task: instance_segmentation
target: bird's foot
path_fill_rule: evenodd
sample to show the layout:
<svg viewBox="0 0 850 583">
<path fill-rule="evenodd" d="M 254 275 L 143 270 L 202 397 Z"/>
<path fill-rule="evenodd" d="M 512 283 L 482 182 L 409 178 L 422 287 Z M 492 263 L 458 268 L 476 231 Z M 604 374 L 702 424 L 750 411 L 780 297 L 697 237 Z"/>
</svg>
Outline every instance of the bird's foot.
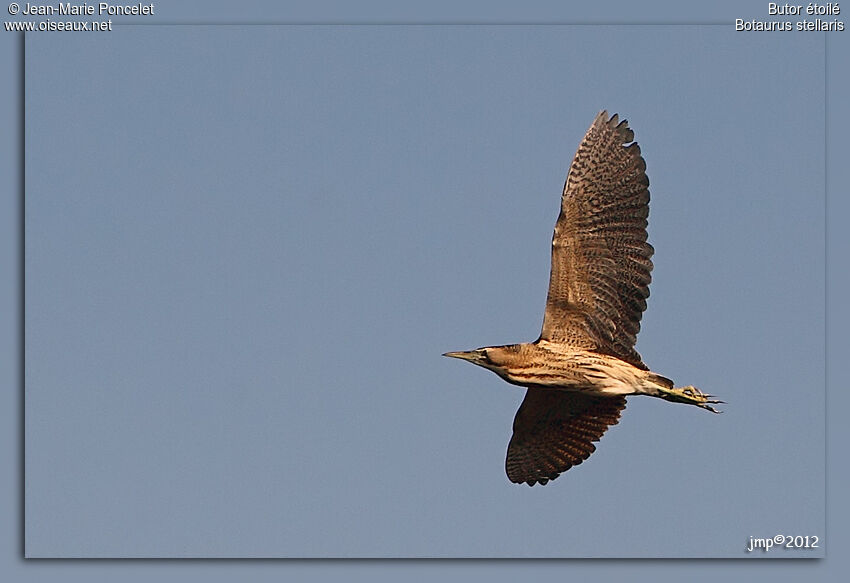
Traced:
<svg viewBox="0 0 850 583">
<path fill-rule="evenodd" d="M 714 413 L 721 413 L 710 405 L 725 403 L 722 401 L 712 399 L 713 395 L 709 395 L 702 392 L 694 386 L 685 386 L 685 387 L 669 389 L 661 388 L 658 396 L 668 401 L 691 404 L 710 411 Z"/>
</svg>

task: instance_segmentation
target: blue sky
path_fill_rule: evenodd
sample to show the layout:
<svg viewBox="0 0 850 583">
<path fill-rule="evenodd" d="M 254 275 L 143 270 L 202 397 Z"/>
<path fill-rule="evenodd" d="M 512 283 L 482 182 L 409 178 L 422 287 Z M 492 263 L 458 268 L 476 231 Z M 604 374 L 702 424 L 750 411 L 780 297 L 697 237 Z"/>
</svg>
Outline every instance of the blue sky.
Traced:
<svg viewBox="0 0 850 583">
<path fill-rule="evenodd" d="M 740 557 L 750 536 L 824 533 L 824 87 L 822 39 L 737 34 L 728 27 L 597 26 L 278 27 L 129 27 L 105 37 L 33 35 L 27 41 L 26 356 L 26 543 L 29 556 L 309 556 Z M 544 488 L 512 485 L 503 474 L 504 453 L 522 391 L 481 370 L 439 357 L 444 351 L 537 338 L 546 292 L 551 231 L 567 166 L 584 131 L 602 107 L 629 118 L 647 163 L 651 186 L 650 242 L 656 247 L 654 284 L 637 349 L 653 370 L 726 399 L 723 415 L 636 397 L 590 459 Z"/>
</svg>

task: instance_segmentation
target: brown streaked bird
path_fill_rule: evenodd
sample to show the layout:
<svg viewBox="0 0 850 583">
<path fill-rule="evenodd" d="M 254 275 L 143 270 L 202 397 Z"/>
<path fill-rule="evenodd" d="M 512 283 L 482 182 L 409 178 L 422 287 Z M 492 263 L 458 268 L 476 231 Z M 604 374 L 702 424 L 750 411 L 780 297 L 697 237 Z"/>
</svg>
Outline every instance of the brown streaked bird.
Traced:
<svg viewBox="0 0 850 583">
<path fill-rule="evenodd" d="M 482 348 L 465 352 L 447 352 L 444 356 L 462 359 L 491 370 L 508 382 L 528 388 L 516 416 L 506 458 L 506 471 L 511 482 L 543 485 L 588 458 L 595 449 L 594 444 L 610 426 L 617 423 L 629 395 L 649 395 L 670 401 L 695 405 L 716 413 L 711 404 L 721 403 L 691 386 L 675 388 L 672 381 L 649 370 L 634 347 L 649 290 L 653 248 L 646 242 L 649 194 L 645 163 L 628 123 L 601 111 L 587 131 L 569 168 L 553 237 L 550 281 L 541 335 L 535 342 Z"/>
</svg>

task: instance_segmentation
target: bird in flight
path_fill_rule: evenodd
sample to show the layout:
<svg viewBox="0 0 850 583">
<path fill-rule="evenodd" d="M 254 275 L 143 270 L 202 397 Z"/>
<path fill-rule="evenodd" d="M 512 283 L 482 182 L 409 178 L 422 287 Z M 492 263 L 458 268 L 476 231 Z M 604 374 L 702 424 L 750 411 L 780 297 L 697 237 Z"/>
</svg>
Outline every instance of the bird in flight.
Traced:
<svg viewBox="0 0 850 583">
<path fill-rule="evenodd" d="M 693 405 L 718 413 L 711 405 L 721 402 L 691 386 L 675 388 L 673 381 L 649 370 L 634 347 L 649 290 L 653 248 L 646 242 L 649 194 L 645 162 L 627 121 L 601 111 L 587 131 L 569 168 L 553 237 L 550 281 L 541 334 L 536 342 L 487 347 L 461 352 L 447 352 L 444 356 L 462 359 L 491 370 L 511 384 L 527 387 L 525 397 L 516 415 L 506 461 L 506 472 L 511 482 L 543 485 L 588 458 L 595 449 L 594 444 L 610 426 L 617 423 L 629 395 L 646 395 Z"/>
</svg>

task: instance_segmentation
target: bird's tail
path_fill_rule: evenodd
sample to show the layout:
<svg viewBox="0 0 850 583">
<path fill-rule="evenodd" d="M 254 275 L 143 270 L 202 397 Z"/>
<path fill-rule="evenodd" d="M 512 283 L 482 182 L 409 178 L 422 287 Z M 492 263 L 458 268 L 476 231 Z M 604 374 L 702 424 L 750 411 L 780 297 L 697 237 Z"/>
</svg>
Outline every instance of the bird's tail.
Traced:
<svg viewBox="0 0 850 583">
<path fill-rule="evenodd" d="M 674 387 L 674 382 L 670 379 L 659 374 L 650 372 L 649 379 L 654 383 L 666 388 L 671 389 Z"/>
</svg>

